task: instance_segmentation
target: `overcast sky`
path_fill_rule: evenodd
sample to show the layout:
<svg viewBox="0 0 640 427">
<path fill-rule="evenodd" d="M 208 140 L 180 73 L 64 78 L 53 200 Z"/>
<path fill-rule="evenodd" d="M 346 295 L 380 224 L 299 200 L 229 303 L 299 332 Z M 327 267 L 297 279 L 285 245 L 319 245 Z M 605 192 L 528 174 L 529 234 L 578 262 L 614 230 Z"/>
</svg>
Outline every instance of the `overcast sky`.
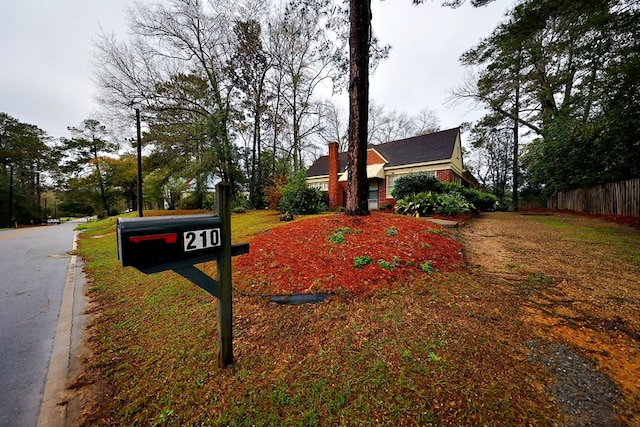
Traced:
<svg viewBox="0 0 640 427">
<path fill-rule="evenodd" d="M 36 125 L 54 137 L 69 136 L 67 126 L 77 126 L 99 108 L 94 101 L 95 90 L 92 85 L 90 63 L 93 44 L 100 29 L 124 37 L 126 33 L 126 8 L 132 2 L 125 0 L 0 0 L 0 47 L 2 54 L 0 65 L 0 110 L 21 121 Z M 471 111 L 469 106 L 446 107 L 447 92 L 462 80 L 464 72 L 458 60 L 463 52 L 490 34 L 514 0 L 498 0 L 483 8 L 473 8 L 469 5 L 454 9 L 442 7 L 440 0 L 428 0 L 421 6 L 413 6 L 411 0 L 372 0 L 374 30 L 383 43 L 392 45 L 391 56 L 379 66 L 371 81 L 371 97 L 377 104 L 413 115 L 422 109 L 429 108 L 435 111 L 443 129 L 459 126 L 461 122 L 476 120 L 482 112 Z"/>
</svg>

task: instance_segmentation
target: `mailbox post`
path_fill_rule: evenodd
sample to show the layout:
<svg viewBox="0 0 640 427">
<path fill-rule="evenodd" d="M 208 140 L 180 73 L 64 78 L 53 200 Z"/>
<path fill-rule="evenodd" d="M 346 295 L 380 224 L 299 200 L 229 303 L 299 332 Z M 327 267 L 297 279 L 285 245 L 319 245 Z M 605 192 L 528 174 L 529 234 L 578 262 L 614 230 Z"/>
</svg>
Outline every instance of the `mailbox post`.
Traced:
<svg viewBox="0 0 640 427">
<path fill-rule="evenodd" d="M 222 230 L 223 242 L 220 256 L 217 266 L 217 270 L 218 282 L 220 286 L 220 295 L 218 298 L 217 310 L 218 318 L 218 331 L 220 351 L 218 360 L 220 365 L 225 366 L 233 363 L 232 334 L 232 277 L 231 253 L 230 188 L 229 183 L 223 185 L 219 184 L 216 188 L 218 213 L 225 218 L 222 222 Z"/>
<path fill-rule="evenodd" d="M 197 215 L 117 219 L 117 232 L 118 254 L 123 266 L 132 266 L 147 274 L 168 270 L 174 271 L 218 298 L 217 311 L 218 311 L 219 365 L 226 366 L 233 363 L 232 331 L 232 277 L 231 257 L 249 252 L 249 243 L 231 245 L 231 234 L 230 187 L 228 183 L 220 183 L 216 186 L 218 215 Z M 217 281 L 207 275 L 193 265 L 202 262 L 217 260 Z"/>
</svg>

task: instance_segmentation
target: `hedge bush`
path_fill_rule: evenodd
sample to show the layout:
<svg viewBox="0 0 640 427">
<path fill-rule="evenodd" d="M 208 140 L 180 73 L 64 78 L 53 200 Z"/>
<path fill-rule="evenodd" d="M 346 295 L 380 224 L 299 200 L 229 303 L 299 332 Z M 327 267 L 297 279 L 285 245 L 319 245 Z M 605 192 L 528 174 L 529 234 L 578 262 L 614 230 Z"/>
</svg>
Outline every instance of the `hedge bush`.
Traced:
<svg viewBox="0 0 640 427">
<path fill-rule="evenodd" d="M 306 188 L 302 189 L 297 189 L 289 191 L 285 190 L 283 193 L 279 203 L 279 209 L 281 213 L 300 214 L 314 214 L 326 210 L 326 205 L 324 202 L 324 196 L 322 192 L 314 188 Z"/>
<path fill-rule="evenodd" d="M 315 188 L 308 188 L 306 185 L 305 175 L 300 174 L 286 184 L 282 190 L 282 195 L 279 201 L 278 206 L 279 212 L 286 213 L 297 215 L 302 214 L 313 214 L 321 212 L 327 209 L 324 193 Z"/>
<path fill-rule="evenodd" d="M 445 193 L 437 194 L 435 198 L 435 213 L 445 215 L 454 215 L 469 212 L 475 207 L 461 194 L 453 192 L 451 193 Z"/>
<path fill-rule="evenodd" d="M 478 210 L 490 211 L 495 209 L 498 199 L 496 196 L 490 193 L 469 188 L 467 188 L 455 183 L 445 183 L 442 184 L 444 192 L 461 194 L 464 198 Z"/>
<path fill-rule="evenodd" d="M 414 173 L 398 178 L 391 195 L 397 200 L 413 195 L 421 193 L 438 193 L 443 192 L 443 185 L 434 175 L 427 173 Z"/>
<path fill-rule="evenodd" d="M 410 197 L 419 194 L 456 194 L 460 196 L 445 196 L 440 205 L 446 204 L 447 206 L 440 209 L 456 211 L 456 214 L 466 212 L 470 210 L 476 211 L 481 210 L 488 211 L 493 210 L 497 207 L 498 198 L 494 195 L 490 193 L 464 187 L 455 183 L 442 183 L 433 175 L 429 173 L 417 173 L 404 176 L 397 179 L 394 189 L 392 193 L 397 202 L 408 197 L 410 198 L 406 203 L 417 203 L 418 199 Z M 438 202 L 434 199 L 433 204 L 437 206 Z M 423 198 L 419 199 L 424 202 Z"/>
</svg>

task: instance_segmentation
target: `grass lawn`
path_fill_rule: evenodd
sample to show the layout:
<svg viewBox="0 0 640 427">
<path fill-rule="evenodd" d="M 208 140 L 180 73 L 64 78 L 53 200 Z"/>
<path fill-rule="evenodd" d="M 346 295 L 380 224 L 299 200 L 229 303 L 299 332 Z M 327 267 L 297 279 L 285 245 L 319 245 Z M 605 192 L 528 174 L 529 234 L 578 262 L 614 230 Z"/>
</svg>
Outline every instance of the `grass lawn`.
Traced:
<svg viewBox="0 0 640 427">
<path fill-rule="evenodd" d="M 81 421 L 87 425 L 502 425 L 549 425 L 558 419 L 558 409 L 547 392 L 553 380 L 540 364 L 530 361 L 527 343 L 540 337 L 535 328 L 524 320 L 522 300 L 526 295 L 478 266 L 406 277 L 401 285 L 365 294 L 337 293 L 321 303 L 292 306 L 273 304 L 267 299 L 238 292 L 234 295 L 234 365 L 225 369 L 217 367 L 216 299 L 171 271 L 147 276 L 131 268 L 123 269 L 117 259 L 114 217 L 85 225 L 78 251 L 86 261 L 93 320 L 89 328 L 91 352 L 82 382 L 93 385 L 93 401 Z M 264 211 L 232 215 L 233 242 L 248 241 L 274 227 L 284 226 L 276 212 Z M 540 226 L 562 228 L 558 224 L 538 222 Z"/>
</svg>

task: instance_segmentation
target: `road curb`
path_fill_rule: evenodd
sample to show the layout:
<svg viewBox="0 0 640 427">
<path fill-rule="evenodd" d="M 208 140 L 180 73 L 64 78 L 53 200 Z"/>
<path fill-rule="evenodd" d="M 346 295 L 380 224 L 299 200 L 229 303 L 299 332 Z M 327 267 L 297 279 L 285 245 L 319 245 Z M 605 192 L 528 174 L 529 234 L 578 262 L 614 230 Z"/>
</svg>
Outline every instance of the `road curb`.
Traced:
<svg viewBox="0 0 640 427">
<path fill-rule="evenodd" d="M 71 353 L 74 299 L 76 280 L 77 256 L 71 254 L 63 295 L 48 371 L 37 427 L 56 427 L 64 425 L 67 405 L 65 393 L 67 384 Z M 72 250 L 76 250 L 79 232 L 75 232 Z"/>
</svg>

